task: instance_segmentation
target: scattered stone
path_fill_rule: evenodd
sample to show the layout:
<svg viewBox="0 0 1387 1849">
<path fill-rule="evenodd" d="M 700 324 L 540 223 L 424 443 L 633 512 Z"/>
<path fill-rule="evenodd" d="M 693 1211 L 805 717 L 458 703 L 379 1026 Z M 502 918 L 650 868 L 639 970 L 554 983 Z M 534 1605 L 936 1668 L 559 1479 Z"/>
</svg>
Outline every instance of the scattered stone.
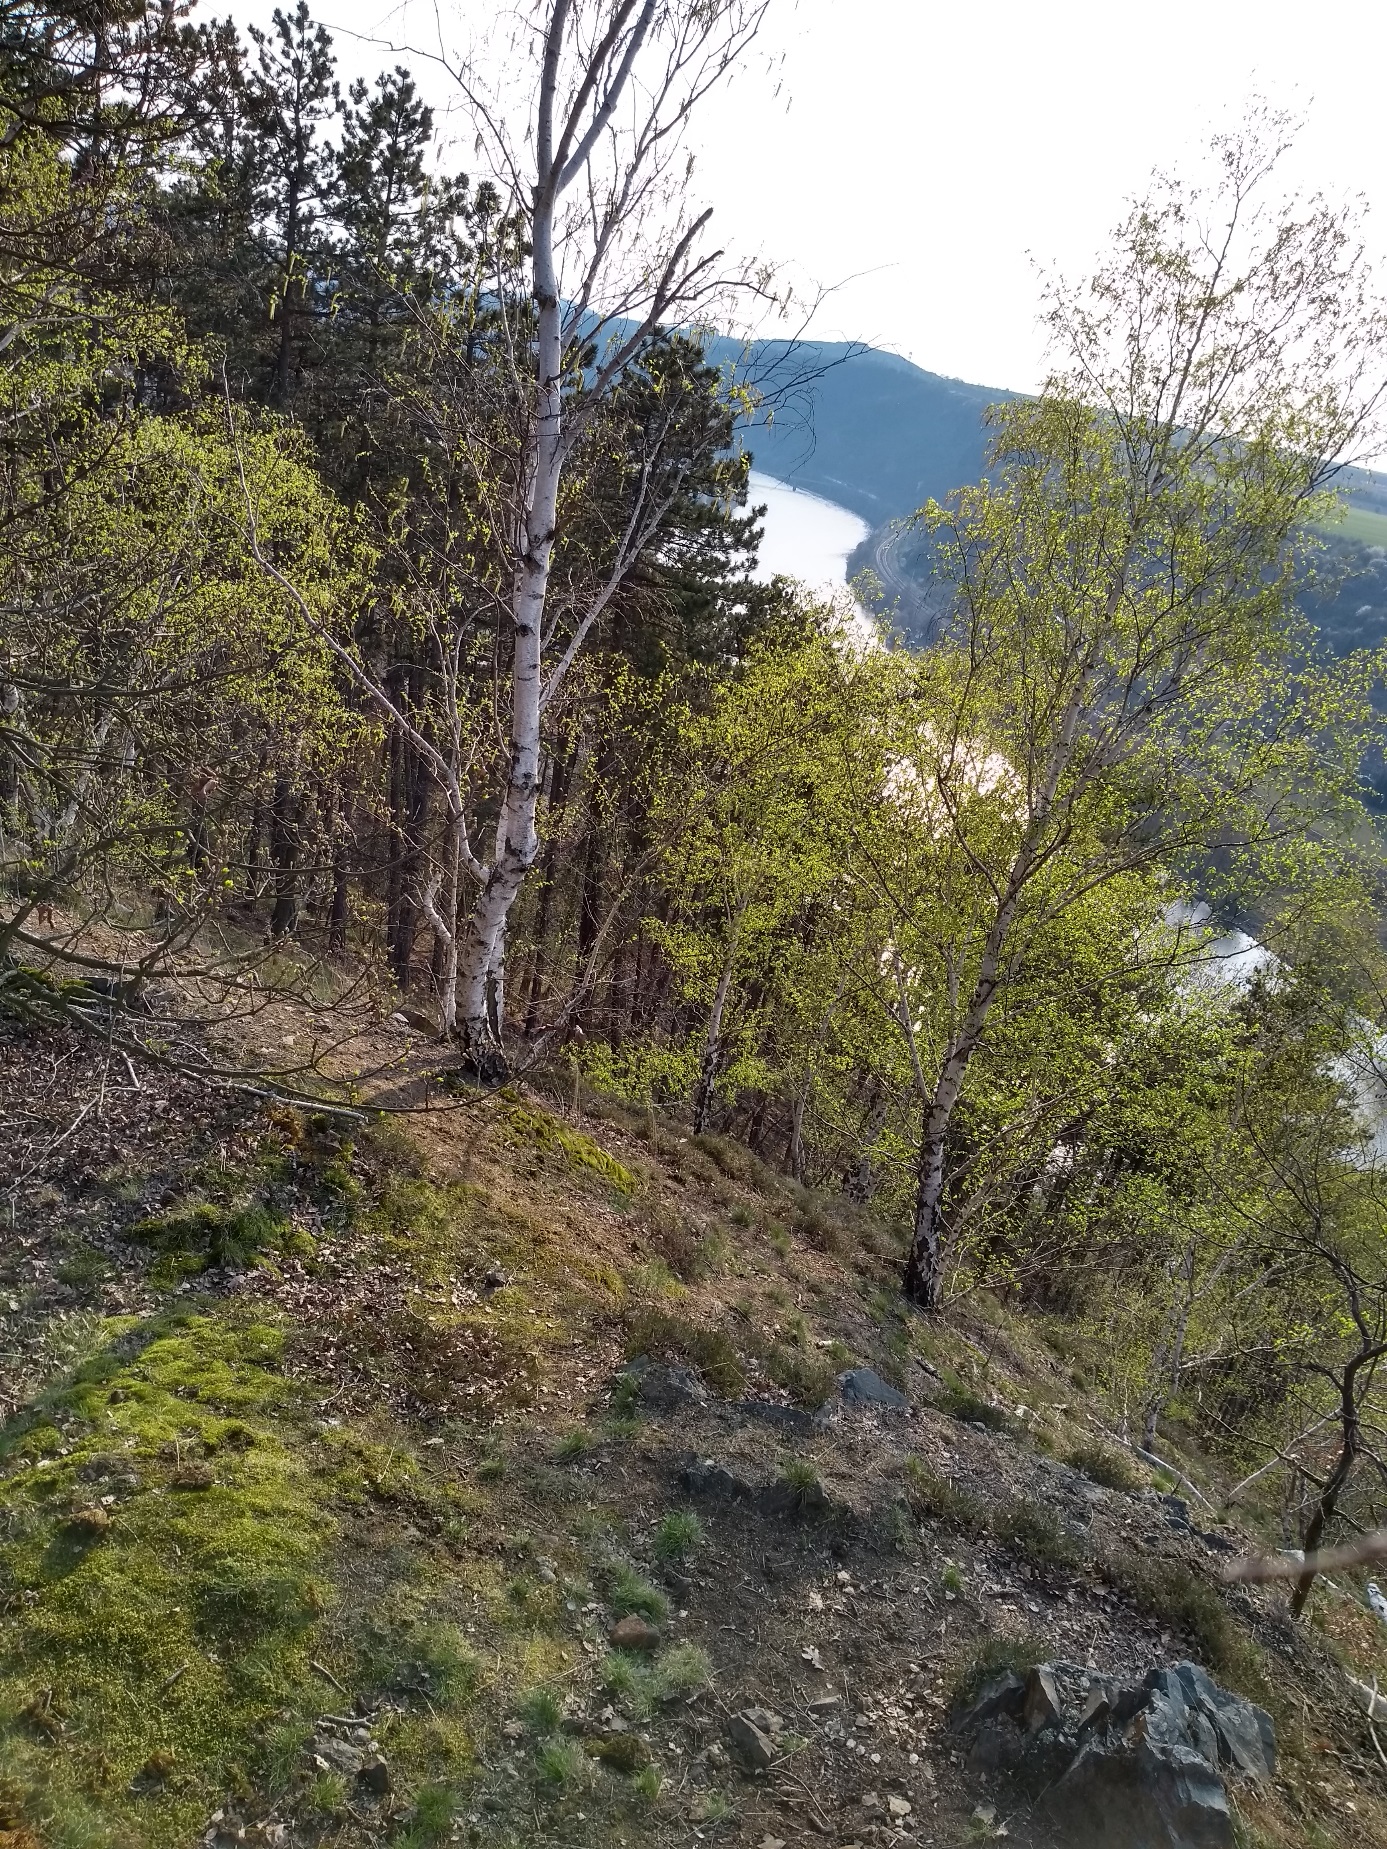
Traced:
<svg viewBox="0 0 1387 1849">
<path fill-rule="evenodd" d="M 772 1835 L 768 1834 L 761 1839 L 758 1849 L 787 1849 L 786 1840 Z"/>
<path fill-rule="evenodd" d="M 661 1640 L 659 1630 L 647 1620 L 637 1614 L 630 1614 L 620 1619 L 608 1633 L 608 1641 L 617 1649 L 648 1652 L 657 1649 Z"/>
<path fill-rule="evenodd" d="M 845 1371 L 838 1378 L 839 1393 L 845 1404 L 870 1406 L 897 1411 L 907 1411 L 909 1403 L 905 1395 L 884 1381 L 870 1368 L 862 1367 Z"/>
<path fill-rule="evenodd" d="M 483 1294 L 490 1295 L 508 1286 L 511 1281 L 508 1274 L 502 1269 L 498 1267 L 491 1267 L 484 1273 L 481 1286 Z"/>
<path fill-rule="evenodd" d="M 319 1734 L 312 1743 L 312 1752 L 321 1768 L 335 1771 L 349 1777 L 355 1777 L 361 1772 L 366 1760 L 366 1753 L 362 1748 L 334 1736 Z"/>
<path fill-rule="evenodd" d="M 751 1717 L 752 1710 L 733 1714 L 726 1725 L 734 1754 L 743 1764 L 753 1770 L 762 1771 L 769 1769 L 776 1757 L 774 1744 L 770 1736 L 754 1723 Z"/>
<path fill-rule="evenodd" d="M 835 1694 L 822 1696 L 809 1702 L 807 1711 L 817 1714 L 829 1714 L 841 1706 L 841 1697 Z"/>
<path fill-rule="evenodd" d="M 381 1757 L 377 1756 L 366 1760 L 361 1766 L 357 1774 L 357 1782 L 365 1790 L 375 1796 L 388 1796 L 393 1789 L 393 1781 L 387 1762 Z"/>
<path fill-rule="evenodd" d="M 1063 1712 L 1053 1672 L 1048 1665 L 1032 1667 L 1026 1679 L 1022 1709 L 1022 1716 L 1027 1732 L 1034 1733 L 1044 1728 L 1063 1725 Z"/>
<path fill-rule="evenodd" d="M 893 1796 L 888 1799 L 887 1808 L 892 1819 L 898 1822 L 911 1815 L 913 1807 L 910 1801 L 898 1796 Z"/>
<path fill-rule="evenodd" d="M 784 1720 L 779 1714 L 759 1706 L 754 1706 L 741 1711 L 746 1719 L 759 1730 L 773 1739 L 777 1738 L 784 1730 Z"/>
<path fill-rule="evenodd" d="M 632 1383 L 637 1397 L 644 1406 L 656 1412 L 671 1413 L 687 1406 L 705 1404 L 708 1396 L 706 1388 L 697 1374 L 688 1367 L 655 1361 L 640 1355 L 632 1361 L 619 1378 Z"/>
<path fill-rule="evenodd" d="M 749 1500 L 754 1494 L 753 1484 L 726 1466 L 711 1459 L 692 1459 L 681 1472 L 681 1484 L 689 1494 L 718 1500 L 734 1501 Z"/>
</svg>

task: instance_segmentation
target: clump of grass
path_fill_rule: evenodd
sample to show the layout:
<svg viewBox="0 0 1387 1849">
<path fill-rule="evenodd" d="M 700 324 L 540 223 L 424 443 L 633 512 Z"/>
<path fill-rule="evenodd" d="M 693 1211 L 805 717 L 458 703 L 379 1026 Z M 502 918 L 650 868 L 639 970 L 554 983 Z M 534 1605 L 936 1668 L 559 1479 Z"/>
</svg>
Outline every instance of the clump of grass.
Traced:
<svg viewBox="0 0 1387 1849">
<path fill-rule="evenodd" d="M 562 1718 L 562 1706 L 554 1689 L 542 1686 L 523 1692 L 516 1704 L 516 1712 L 529 1731 L 534 1734 L 547 1735 L 558 1731 Z"/>
<path fill-rule="evenodd" d="M 404 1833 L 395 1839 L 402 1849 L 430 1849 L 449 1840 L 457 1808 L 455 1794 L 445 1786 L 435 1784 L 425 1787 L 415 1798 Z"/>
<path fill-rule="evenodd" d="M 656 1624 L 668 1617 L 669 1601 L 662 1592 L 647 1581 L 629 1564 L 621 1563 L 612 1568 L 609 1579 L 608 1598 L 613 1610 L 620 1616 L 639 1615 Z"/>
<path fill-rule="evenodd" d="M 682 1361 L 698 1369 L 717 1393 L 727 1398 L 739 1398 L 746 1386 L 745 1368 L 729 1336 L 724 1330 L 703 1328 L 685 1316 L 650 1303 L 636 1309 L 628 1324 L 626 1349 L 629 1358 L 644 1355 L 671 1361 Z"/>
<path fill-rule="evenodd" d="M 554 1736 L 542 1742 L 536 1751 L 536 1771 L 540 1783 L 556 1792 L 561 1792 L 585 1782 L 589 1774 L 589 1761 L 582 1747 L 577 1742 Z"/>
<path fill-rule="evenodd" d="M 711 1660 L 705 1650 L 691 1642 L 682 1642 L 663 1652 L 655 1664 L 655 1672 L 661 1699 L 688 1697 L 708 1686 L 712 1680 Z"/>
<path fill-rule="evenodd" d="M 1012 1430 L 1012 1420 L 1004 1410 L 959 1386 L 947 1386 L 940 1394 L 937 1403 L 942 1411 L 959 1420 L 984 1427 L 995 1432 L 1007 1432 Z"/>
<path fill-rule="evenodd" d="M 602 1684 L 633 1720 L 647 1721 L 661 1703 L 689 1697 L 709 1685 L 712 1675 L 710 1658 L 700 1647 L 688 1642 L 672 1646 L 652 1661 L 619 1651 L 610 1652 L 599 1671 Z"/>
<path fill-rule="evenodd" d="M 636 1193 L 638 1185 L 635 1176 L 613 1157 L 590 1139 L 536 1106 L 517 1104 L 508 1112 L 508 1122 L 512 1132 L 530 1142 L 546 1155 L 561 1155 L 572 1166 L 597 1176 L 619 1194 L 629 1198 Z"/>
<path fill-rule="evenodd" d="M 911 1456 L 905 1466 L 905 1490 L 907 1502 L 917 1518 L 934 1520 L 973 1533 L 985 1532 L 989 1524 L 989 1509 L 980 1499 L 932 1471 L 919 1458 Z"/>
<path fill-rule="evenodd" d="M 284 1215 L 262 1203 L 248 1203 L 234 1209 L 204 1201 L 190 1203 L 164 1214 L 141 1219 L 129 1228 L 126 1237 L 132 1242 L 153 1248 L 161 1257 L 158 1281 L 171 1281 L 210 1267 L 240 1269 L 270 1255 L 310 1255 L 314 1247 L 308 1235 L 296 1232 Z"/>
<path fill-rule="evenodd" d="M 838 1370 L 831 1355 L 784 1344 L 774 1344 L 765 1357 L 766 1372 L 773 1381 L 787 1390 L 796 1404 L 810 1409 L 819 1407 L 833 1395 Z"/>
<path fill-rule="evenodd" d="M 1070 1450 L 1065 1461 L 1096 1484 L 1113 1490 L 1134 1493 L 1142 1487 L 1142 1481 L 1137 1472 L 1124 1456 L 1109 1447 L 1094 1443 L 1083 1443 Z"/>
<path fill-rule="evenodd" d="M 940 1578 L 941 1589 L 946 1593 L 958 1596 L 964 1590 L 964 1581 L 961 1571 L 954 1562 L 947 1562 Z"/>
<path fill-rule="evenodd" d="M 1079 1557 L 1075 1544 L 1062 1528 L 1056 1515 L 1040 1506 L 1017 1500 L 1013 1502 L 996 1516 L 992 1524 L 992 1531 L 999 1542 L 1015 1554 L 1038 1563 L 1054 1567 L 1075 1565 Z"/>
<path fill-rule="evenodd" d="M 506 1461 L 504 1453 L 498 1449 L 487 1449 L 476 1466 L 476 1475 L 480 1481 L 494 1482 L 502 1478 L 506 1471 Z"/>
<path fill-rule="evenodd" d="M 580 1461 L 591 1454 L 597 1446 L 596 1436 L 585 1427 L 576 1427 L 563 1436 L 556 1445 L 553 1454 L 556 1462 L 567 1463 Z"/>
<path fill-rule="evenodd" d="M 698 1516 L 692 1512 L 679 1510 L 670 1512 L 663 1517 L 654 1535 L 653 1550 L 656 1559 L 670 1563 L 682 1562 L 703 1543 L 704 1527 Z"/>
<path fill-rule="evenodd" d="M 98 1350 L 0 1439 L 0 1584 L 39 1591 L 35 1602 L 13 1601 L 5 1618 L 0 1673 L 0 1718 L 10 1724 L 36 1693 L 33 1664 L 75 1739 L 107 1768 L 91 1840 L 131 1840 L 158 1849 L 190 1840 L 233 1777 L 272 1775 L 284 1741 L 273 1746 L 264 1720 L 277 1711 L 289 1729 L 320 1712 L 321 1689 L 308 1670 L 328 1592 L 328 1542 L 334 1525 L 293 1420 L 300 1390 L 281 1371 L 284 1331 L 263 1318 L 224 1307 L 216 1317 L 185 1312 L 97 1326 Z M 7 1766 L 31 1816 L 62 1818 L 70 1840 L 92 1805 L 77 1756 L 24 1749 Z M 68 1533 L 64 1518 L 94 1493 L 83 1469 L 106 1457 L 127 1461 L 141 1482 L 97 1539 Z M 197 1492 L 167 1488 L 182 1459 L 217 1457 L 214 1479 Z M 138 1782 L 163 1753 L 175 1775 Z M 55 1460 L 42 1472 L 32 1467 L 41 1455 Z"/>
<path fill-rule="evenodd" d="M 480 1672 L 479 1659 L 456 1626 L 442 1620 L 425 1620 L 377 1636 L 363 1654 L 362 1673 L 365 1680 L 379 1686 L 426 1695 L 432 1703 L 450 1707 L 466 1702 L 476 1690 Z"/>
<path fill-rule="evenodd" d="M 345 1782 L 339 1773 L 328 1772 L 316 1776 L 311 1782 L 305 1795 L 305 1805 L 309 1812 L 330 1821 L 345 1817 L 347 1812 L 348 1794 Z"/>
<path fill-rule="evenodd" d="M 664 1782 L 662 1772 L 653 1764 L 649 1764 L 641 1769 L 631 1781 L 631 1788 L 634 1794 L 647 1803 L 655 1803 L 660 1797 Z"/>
<path fill-rule="evenodd" d="M 1182 1563 L 1148 1558 L 1131 1552 L 1113 1553 L 1102 1560 L 1103 1575 L 1153 1618 L 1190 1638 L 1205 1663 L 1246 1694 L 1265 1703 L 1268 1695 L 1267 1679 L 1257 1649 L 1242 1636 L 1217 1589 Z"/>
<path fill-rule="evenodd" d="M 952 1680 L 950 1705 L 956 1710 L 967 1707 L 987 1684 L 1006 1672 L 1022 1673 L 1038 1663 L 1046 1661 L 1050 1652 L 1044 1640 L 1031 1632 L 1018 1637 L 989 1636 L 960 1663 Z"/>
</svg>

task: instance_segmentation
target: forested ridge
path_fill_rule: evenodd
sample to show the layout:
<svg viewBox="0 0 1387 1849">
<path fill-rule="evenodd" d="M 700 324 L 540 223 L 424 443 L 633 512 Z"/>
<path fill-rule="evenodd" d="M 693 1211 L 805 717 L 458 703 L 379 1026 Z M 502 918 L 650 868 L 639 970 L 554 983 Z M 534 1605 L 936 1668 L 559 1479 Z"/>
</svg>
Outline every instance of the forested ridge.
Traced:
<svg viewBox="0 0 1387 1849">
<path fill-rule="evenodd" d="M 330 36 L 301 3 L 262 34 L 130 0 L 88 8 L 0 6 L 0 967 L 11 1232 L 31 1252 L 53 1177 L 89 1200 L 117 1170 L 106 1088 L 206 1136 L 177 1178 L 124 1177 L 144 1296 L 254 1274 L 271 1324 L 308 1316 L 351 1409 L 461 1421 L 464 1377 L 499 1406 L 553 1341 L 507 1267 L 448 1271 L 444 1229 L 476 1225 L 469 1124 L 508 1240 L 526 1220 L 492 1159 L 559 1168 L 606 1203 L 562 1219 L 582 1312 L 625 1328 L 628 1352 L 814 1406 L 851 1353 L 837 1331 L 753 1337 L 750 1310 L 676 1301 L 753 1253 L 866 1254 L 857 1349 L 905 1387 L 956 1327 L 987 1370 L 950 1377 L 953 1414 L 1026 1434 L 987 1394 L 996 1343 L 1043 1344 L 1105 1432 L 1096 1471 L 1201 1473 L 1265 1544 L 1314 1550 L 1381 1527 L 1387 1494 L 1384 863 L 1367 781 L 1381 758 L 1381 651 L 1326 648 L 1302 609 L 1335 586 L 1323 541 L 1347 468 L 1372 456 L 1387 370 L 1387 313 L 1351 213 L 1277 195 L 1287 126 L 1266 110 L 1213 145 L 1202 182 L 1153 181 L 1088 282 L 1048 298 L 1056 366 L 1044 392 L 988 411 L 989 475 L 921 508 L 939 620 L 921 649 L 755 570 L 758 524 L 737 426 L 776 413 L 775 388 L 724 332 L 775 277 L 725 259 L 687 189 L 680 134 L 703 92 L 749 54 L 761 6 L 576 3 L 520 8 L 496 46 L 499 76 L 460 66 L 459 93 L 480 121 L 473 172 L 440 168 L 433 120 L 404 64 L 341 90 Z M 53 1818 L 106 1775 L 34 1770 L 66 1721 L 0 1662 L 17 1843 L 138 1840 L 62 1833 Z M 24 1345 L 5 1455 L 25 1470 L 99 1415 L 83 1382 L 41 1403 Z M 1027 1528 L 911 1469 L 909 1511 L 1023 1552 Z M 420 1789 L 467 1750 L 421 1737 L 392 1829 L 436 1842 Z M 158 1796 L 170 1843 L 204 1800 L 152 1757 L 116 1782 Z M 162 1325 L 146 1399 L 211 1364 L 183 1323 Z M 456 1313 L 447 1336 L 401 1321 L 388 1293 L 402 1263 Z M 456 1127 L 443 1183 L 377 1114 Z M 308 1495 L 283 1433 L 259 1517 Z M 4 1594 L 23 1622 L 30 1515 L 14 1517 Z M 609 1245 L 636 1201 L 653 1247 L 627 1278 Z M 690 1178 L 725 1195 L 726 1227 L 667 1204 Z M 282 1336 L 235 1337 L 216 1368 L 260 1370 Z M 263 1623 L 307 1636 L 322 1609 L 304 1589 Z M 780 1494 L 793 1515 L 829 1509 L 809 1465 Z M 169 1491 L 196 1489 L 168 1408 Z M 1290 1586 L 1292 1620 L 1317 1614 L 1313 1562 Z M 460 1548 L 465 1522 L 441 1503 L 416 1519 Z M 244 1685 L 246 1739 L 281 1699 Z M 637 1719 L 676 1695 L 660 1694 L 607 1689 Z M 559 1754 L 559 1709 L 523 1720 Z M 218 1110 L 268 1111 L 261 1143 Z M 306 1501 L 275 1550 L 319 1531 Z M 592 1121 L 620 1126 L 620 1158 L 591 1141 Z M 169 1656 L 153 1708 L 188 1674 Z"/>
</svg>

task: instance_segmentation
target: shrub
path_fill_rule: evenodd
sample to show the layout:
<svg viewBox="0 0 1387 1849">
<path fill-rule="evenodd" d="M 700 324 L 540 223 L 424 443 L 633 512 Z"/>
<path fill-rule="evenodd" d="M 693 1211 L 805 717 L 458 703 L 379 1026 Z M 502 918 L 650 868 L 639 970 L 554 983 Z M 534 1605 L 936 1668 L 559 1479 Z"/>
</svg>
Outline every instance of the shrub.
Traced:
<svg viewBox="0 0 1387 1849">
<path fill-rule="evenodd" d="M 649 1303 L 638 1308 L 628 1320 L 627 1357 L 646 1355 L 665 1360 L 682 1361 L 698 1369 L 721 1397 L 738 1398 L 744 1393 L 746 1382 L 745 1368 L 729 1336 L 723 1330 L 702 1328 L 683 1315 Z"/>
<path fill-rule="evenodd" d="M 991 1525 L 998 1542 L 1017 1555 L 1049 1566 L 1071 1566 L 1077 1563 L 1078 1552 L 1073 1542 L 1060 1525 L 1058 1515 L 1040 1506 L 1016 1500 L 1000 1513 Z"/>
<path fill-rule="evenodd" d="M 1068 1452 L 1065 1462 L 1097 1484 L 1113 1490 L 1135 1493 L 1141 1486 L 1141 1478 L 1124 1456 L 1108 1447 L 1092 1442 L 1078 1445 Z"/>
<path fill-rule="evenodd" d="M 786 1389 L 798 1405 L 812 1409 L 820 1406 L 833 1395 L 838 1370 L 830 1356 L 820 1352 L 808 1352 L 782 1344 L 775 1344 L 768 1352 L 765 1361 L 766 1371 L 772 1381 Z"/>
<path fill-rule="evenodd" d="M 1126 1551 L 1107 1556 L 1102 1563 L 1104 1575 L 1148 1614 L 1191 1639 L 1205 1663 L 1226 1676 L 1241 1681 L 1245 1692 L 1264 1696 L 1265 1682 L 1254 1648 L 1242 1638 L 1218 1590 L 1182 1563 L 1148 1558 Z"/>
<path fill-rule="evenodd" d="M 985 1532 L 989 1524 L 989 1509 L 980 1499 L 932 1471 L 918 1458 L 910 1457 L 905 1466 L 906 1500 L 917 1518 L 934 1520 L 973 1533 Z"/>
<path fill-rule="evenodd" d="M 940 1409 L 950 1416 L 965 1422 L 983 1426 L 995 1432 L 1006 1432 L 1012 1430 L 1012 1421 L 1006 1412 L 959 1386 L 947 1386 L 939 1396 L 937 1403 Z"/>
</svg>

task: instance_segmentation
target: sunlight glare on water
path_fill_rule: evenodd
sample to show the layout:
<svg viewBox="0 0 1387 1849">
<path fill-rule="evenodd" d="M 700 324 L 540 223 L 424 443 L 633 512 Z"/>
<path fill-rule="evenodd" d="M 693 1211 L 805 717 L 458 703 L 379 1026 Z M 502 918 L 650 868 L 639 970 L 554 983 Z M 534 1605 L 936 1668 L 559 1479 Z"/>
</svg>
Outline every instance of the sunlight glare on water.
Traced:
<svg viewBox="0 0 1387 1849">
<path fill-rule="evenodd" d="M 816 591 L 830 594 L 845 583 L 848 556 L 870 531 L 865 521 L 839 505 L 754 470 L 750 474 L 749 504 L 767 507 L 757 577 L 766 582 L 779 573 L 804 582 Z"/>
</svg>

